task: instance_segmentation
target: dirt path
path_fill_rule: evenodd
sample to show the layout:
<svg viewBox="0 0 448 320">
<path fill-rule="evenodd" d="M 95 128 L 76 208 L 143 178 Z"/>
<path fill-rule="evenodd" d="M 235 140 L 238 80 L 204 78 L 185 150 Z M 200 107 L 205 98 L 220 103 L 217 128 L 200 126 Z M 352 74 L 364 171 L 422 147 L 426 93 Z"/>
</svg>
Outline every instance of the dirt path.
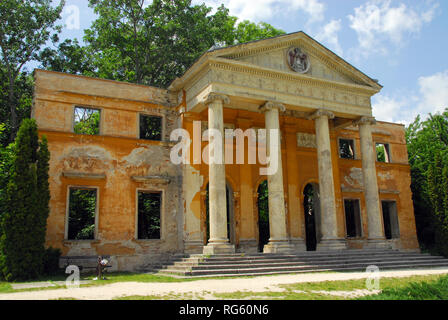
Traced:
<svg viewBox="0 0 448 320">
<path fill-rule="evenodd" d="M 117 297 L 139 295 L 143 296 L 154 295 L 159 296 L 177 294 L 199 294 L 208 299 L 213 299 L 213 293 L 229 293 L 239 291 L 259 292 L 274 291 L 284 291 L 278 285 L 308 282 L 316 282 L 342 280 L 363 279 L 372 275 L 364 272 L 355 272 L 353 273 L 325 273 L 303 274 L 271 276 L 248 278 L 225 279 L 213 280 L 200 280 L 192 282 L 156 283 L 128 282 L 123 282 L 95 287 L 60 289 L 0 294 L 0 300 L 42 300 L 64 298 L 71 298 L 91 300 L 109 300 Z M 386 271 L 380 272 L 381 277 L 406 277 L 416 275 L 448 274 L 448 268 L 431 269 Z"/>
</svg>

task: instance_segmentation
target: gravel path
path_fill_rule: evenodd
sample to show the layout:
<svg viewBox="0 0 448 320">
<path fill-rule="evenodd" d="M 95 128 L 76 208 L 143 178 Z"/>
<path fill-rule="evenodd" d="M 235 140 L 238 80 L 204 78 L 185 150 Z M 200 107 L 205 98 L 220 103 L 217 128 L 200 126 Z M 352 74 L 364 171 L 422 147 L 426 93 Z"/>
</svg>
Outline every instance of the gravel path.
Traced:
<svg viewBox="0 0 448 320">
<path fill-rule="evenodd" d="M 213 293 L 229 293 L 239 291 L 259 292 L 274 291 L 280 292 L 284 290 L 278 286 L 284 284 L 290 284 L 308 282 L 316 282 L 341 280 L 362 279 L 371 276 L 371 273 L 359 272 L 351 273 L 319 273 L 270 276 L 248 278 L 242 278 L 211 280 L 201 280 L 190 282 L 156 283 L 128 282 L 122 282 L 93 287 L 61 289 L 24 292 L 0 294 L 0 300 L 42 300 L 64 298 L 71 298 L 91 300 L 107 300 L 119 297 L 137 295 L 146 296 L 150 295 L 163 296 L 161 295 L 197 294 L 208 299 L 213 299 Z M 381 277 L 406 277 L 416 275 L 448 274 L 448 268 L 434 268 L 430 269 L 385 271 L 380 272 Z"/>
</svg>

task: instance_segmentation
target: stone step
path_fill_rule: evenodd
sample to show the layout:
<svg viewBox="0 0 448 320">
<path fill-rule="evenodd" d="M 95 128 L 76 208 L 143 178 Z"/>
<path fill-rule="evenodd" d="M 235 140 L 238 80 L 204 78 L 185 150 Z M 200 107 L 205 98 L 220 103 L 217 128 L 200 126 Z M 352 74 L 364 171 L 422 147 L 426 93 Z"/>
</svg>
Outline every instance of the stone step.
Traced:
<svg viewBox="0 0 448 320">
<path fill-rule="evenodd" d="M 218 264 L 223 265 L 227 264 L 231 265 L 236 264 L 262 264 L 271 263 L 294 262 L 319 261 L 332 260 L 347 260 L 352 261 L 362 259 L 374 259 L 378 260 L 389 259 L 403 258 L 410 259 L 424 259 L 430 257 L 436 259 L 443 259 L 443 257 L 437 256 L 429 256 L 417 254 L 398 254 L 394 255 L 372 255 L 344 256 L 340 256 L 336 258 L 327 256 L 311 257 L 278 257 L 275 259 L 270 258 L 260 259 L 251 259 L 249 256 L 245 259 L 236 259 L 232 260 L 218 259 L 214 259 L 204 258 L 203 260 L 193 259 L 184 259 L 180 261 L 175 262 L 174 265 L 183 266 L 190 266 L 198 264 Z"/>
<path fill-rule="evenodd" d="M 252 255 L 216 255 L 208 257 L 203 255 L 191 256 L 190 258 L 200 258 L 205 261 L 225 261 L 248 260 L 254 260 L 252 261 L 267 259 L 278 259 L 301 258 L 334 257 L 334 258 L 341 257 L 348 257 L 371 256 L 379 256 L 404 255 L 429 255 L 411 252 L 387 252 L 382 251 L 374 252 L 365 252 L 358 252 L 354 253 L 350 252 L 323 252 L 290 254 L 288 255 L 285 254 L 281 255 L 268 254 Z M 182 260 L 189 259 L 189 258 L 185 258 Z"/>
<path fill-rule="evenodd" d="M 301 259 L 293 260 L 271 261 L 273 260 L 263 261 L 258 261 L 255 263 L 240 262 L 236 263 L 213 263 L 207 262 L 199 263 L 178 262 L 173 264 L 172 267 L 178 269 L 190 267 L 196 270 L 203 269 L 212 269 L 235 268 L 245 268 L 259 266 L 283 266 L 306 265 L 310 265 L 328 263 L 334 262 L 334 260 L 321 258 L 323 259 L 305 260 Z M 427 257 L 420 257 L 388 257 L 379 259 L 375 258 L 351 259 L 338 259 L 337 262 L 346 264 L 355 263 L 368 263 L 373 264 L 382 262 L 397 261 L 424 261 L 430 259 Z M 432 257 L 430 261 L 438 261 L 443 260 L 443 257 Z"/>
<path fill-rule="evenodd" d="M 361 272 L 366 270 L 364 268 L 354 267 L 350 267 L 346 266 L 348 267 L 330 268 L 325 269 L 325 268 L 310 270 L 297 270 L 293 271 L 289 270 L 279 271 L 255 272 L 257 273 L 247 272 L 234 272 L 215 274 L 192 274 L 189 272 L 160 271 L 160 274 L 171 275 L 175 275 L 179 276 L 200 278 L 215 277 L 217 276 L 222 277 L 251 276 L 279 275 L 284 274 L 295 274 L 315 272 L 354 272 L 358 271 Z M 433 264 L 429 265 L 425 264 L 403 265 L 381 266 L 380 270 L 398 270 L 409 269 L 448 268 L 448 263 L 442 264 Z"/>
<path fill-rule="evenodd" d="M 291 262 L 270 264 L 248 265 L 215 265 L 201 264 L 194 266 L 184 267 L 186 266 L 179 266 L 171 265 L 168 269 L 174 270 L 178 270 L 189 269 L 194 271 L 197 270 L 239 270 L 263 268 L 280 268 L 287 267 L 285 268 L 294 267 L 319 267 L 324 265 L 326 266 L 353 265 L 372 265 L 402 263 L 406 263 L 410 264 L 417 263 L 430 263 L 448 262 L 443 259 L 432 259 L 412 260 L 395 259 L 391 260 L 372 260 L 340 261 L 328 260 L 324 261 L 312 262 Z"/>
<path fill-rule="evenodd" d="M 197 270 L 173 269 L 166 269 L 159 272 L 163 274 L 176 274 L 188 276 L 226 276 L 249 275 L 278 274 L 306 272 L 340 271 L 352 271 L 357 270 L 364 271 L 366 267 L 371 264 L 362 263 L 340 264 L 335 263 L 333 264 L 325 264 L 309 266 L 272 267 L 267 266 L 254 268 L 228 269 Z M 422 268 L 448 267 L 448 261 L 437 260 L 433 261 L 429 260 L 429 261 L 420 262 L 404 261 L 397 261 L 390 263 L 380 263 L 376 264 L 381 270 L 385 269 Z"/>
</svg>

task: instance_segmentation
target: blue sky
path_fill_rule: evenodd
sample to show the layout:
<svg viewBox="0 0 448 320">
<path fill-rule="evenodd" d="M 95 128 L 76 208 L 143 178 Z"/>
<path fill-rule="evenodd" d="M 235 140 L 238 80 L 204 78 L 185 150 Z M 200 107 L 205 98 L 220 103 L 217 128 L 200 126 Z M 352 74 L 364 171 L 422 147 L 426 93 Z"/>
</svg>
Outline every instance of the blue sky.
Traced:
<svg viewBox="0 0 448 320">
<path fill-rule="evenodd" d="M 371 77 L 379 80 L 385 88 L 372 99 L 374 116 L 379 120 L 409 124 L 417 114 L 425 115 L 443 110 L 448 104 L 448 1 L 444 0 L 193 0 L 193 3 L 205 3 L 215 9 L 222 3 L 230 9 L 230 13 L 242 20 L 247 19 L 256 22 L 264 21 L 288 32 L 304 31 L 356 67 Z M 62 17 L 65 25 L 61 38 L 75 38 L 82 39 L 84 29 L 89 27 L 95 16 L 87 4 L 88 0 L 68 0 Z"/>
</svg>

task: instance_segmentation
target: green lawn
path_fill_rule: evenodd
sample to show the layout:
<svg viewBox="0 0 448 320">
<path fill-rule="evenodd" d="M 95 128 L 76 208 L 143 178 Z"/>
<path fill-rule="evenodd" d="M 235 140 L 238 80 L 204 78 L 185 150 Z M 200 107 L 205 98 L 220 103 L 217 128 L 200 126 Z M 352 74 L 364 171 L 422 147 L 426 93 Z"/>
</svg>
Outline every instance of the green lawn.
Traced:
<svg viewBox="0 0 448 320">
<path fill-rule="evenodd" d="M 278 292 L 239 292 L 212 294 L 211 292 L 178 294 L 172 294 L 156 296 L 134 296 L 120 297 L 119 299 L 143 300 L 166 299 L 171 300 L 212 298 L 223 299 L 249 299 L 254 300 L 261 299 L 274 300 L 278 299 L 283 300 L 343 300 L 353 298 L 335 295 L 330 292 L 341 291 L 349 292 L 366 289 L 366 279 L 357 280 L 313 282 L 292 284 L 279 286 L 282 291 Z M 412 300 L 431 299 L 448 300 L 448 275 L 427 275 L 396 278 L 380 278 L 380 285 L 381 293 L 353 299 L 370 300 Z M 154 274 L 141 274 L 120 272 L 106 274 L 107 280 L 100 280 L 81 285 L 82 287 L 99 286 L 119 282 L 180 282 L 204 280 L 204 278 L 177 278 Z M 14 290 L 10 283 L 0 282 L 0 293 L 55 289 L 65 288 L 64 284 L 51 287 Z M 66 274 L 61 274 L 57 276 L 39 279 L 36 281 L 65 281 Z M 96 275 L 82 275 L 82 280 L 92 280 Z M 206 279 L 223 279 L 214 277 Z"/>
<path fill-rule="evenodd" d="M 417 281 L 409 283 L 405 286 L 399 287 L 393 287 L 385 288 L 381 293 L 377 295 L 367 296 L 359 299 L 366 300 L 448 300 L 448 276 L 443 276 L 433 280 L 427 282 L 425 281 Z"/>
</svg>

